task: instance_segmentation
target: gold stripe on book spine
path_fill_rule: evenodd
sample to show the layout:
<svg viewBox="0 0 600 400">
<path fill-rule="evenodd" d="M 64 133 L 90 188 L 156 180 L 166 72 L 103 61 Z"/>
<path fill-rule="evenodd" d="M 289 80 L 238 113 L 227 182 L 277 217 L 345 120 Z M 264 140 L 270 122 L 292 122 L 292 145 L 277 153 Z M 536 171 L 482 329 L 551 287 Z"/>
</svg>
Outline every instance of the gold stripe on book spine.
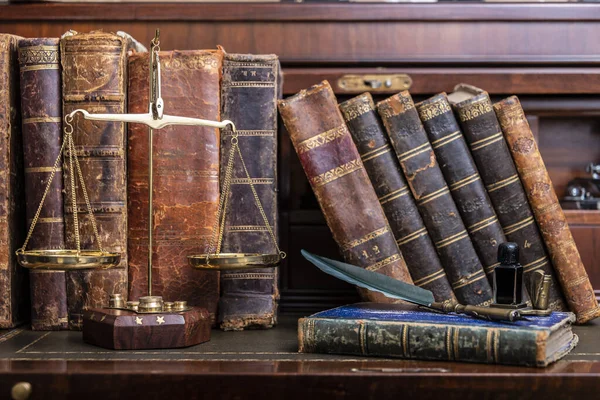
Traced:
<svg viewBox="0 0 600 400">
<path fill-rule="evenodd" d="M 468 237 L 468 234 L 466 230 L 464 230 L 458 233 L 457 233 L 435 243 L 436 247 L 439 249 L 447 246 L 456 242 L 464 239 Z"/>
<path fill-rule="evenodd" d="M 343 124 L 327 131 L 300 142 L 297 147 L 297 153 L 302 154 L 316 148 L 331 142 L 348 134 L 348 130 L 345 124 Z"/>
<path fill-rule="evenodd" d="M 423 205 L 431 201 L 447 194 L 449 194 L 449 190 L 447 186 L 444 186 L 444 187 L 423 197 L 417 200 L 419 205 Z"/>
<path fill-rule="evenodd" d="M 340 246 L 342 251 L 346 251 L 351 249 L 383 235 L 389 232 L 388 227 L 383 227 L 369 233 L 358 239 L 345 243 Z"/>
<path fill-rule="evenodd" d="M 400 246 L 408 243 L 420 237 L 424 236 L 428 234 L 426 228 L 422 228 L 405 236 L 404 237 L 397 240 L 397 244 Z"/>
<path fill-rule="evenodd" d="M 456 131 L 452 133 L 434 141 L 435 142 L 431 142 L 433 148 L 436 149 L 440 147 L 444 146 L 452 142 L 461 138 L 462 137 L 462 133 L 460 131 Z"/>
<path fill-rule="evenodd" d="M 380 204 L 382 205 L 399 198 L 409 194 L 410 192 L 407 186 L 398 191 L 393 195 L 382 200 L 380 200 Z"/>
<path fill-rule="evenodd" d="M 462 278 L 455 282 L 451 285 L 454 290 L 458 289 L 471 284 L 482 279 L 486 278 L 486 276 L 483 270 L 484 269 L 482 269 L 466 277 Z"/>
<path fill-rule="evenodd" d="M 446 113 L 451 111 L 450 105 L 445 101 L 440 100 L 432 103 L 424 104 L 418 106 L 418 112 L 420 117 L 423 122 L 428 121 L 438 116 Z"/>
<path fill-rule="evenodd" d="M 462 187 L 470 184 L 479 180 L 480 178 L 478 173 L 477 172 L 473 174 L 472 175 L 460 180 L 449 185 L 449 190 L 454 191 Z"/>
<path fill-rule="evenodd" d="M 490 100 L 488 97 L 484 97 L 473 102 L 465 106 L 458 109 L 459 118 L 462 122 L 471 120 L 485 114 L 493 111 L 492 105 Z"/>
<path fill-rule="evenodd" d="M 378 157 L 391 151 L 391 145 L 387 144 L 377 149 L 375 153 L 372 151 L 368 153 L 369 155 L 366 154 L 362 156 L 361 157 L 364 163 Z"/>
<path fill-rule="evenodd" d="M 328 171 L 315 177 L 311 178 L 311 182 L 313 186 L 317 188 L 323 186 L 355 171 L 362 169 L 363 167 L 362 163 L 360 159 L 356 159 Z"/>
<path fill-rule="evenodd" d="M 23 124 L 36 123 L 60 123 L 61 121 L 61 117 L 33 117 L 29 118 L 24 118 L 22 121 Z"/>
<path fill-rule="evenodd" d="M 399 254 L 395 254 L 382 260 L 372 265 L 366 267 L 365 269 L 369 270 L 370 271 L 376 271 L 394 262 L 401 260 L 401 258 Z"/>
<path fill-rule="evenodd" d="M 486 188 L 488 192 L 492 192 L 509 185 L 519 181 L 519 177 L 516 173 L 515 175 L 509 177 L 493 184 L 487 185 Z"/>
</svg>

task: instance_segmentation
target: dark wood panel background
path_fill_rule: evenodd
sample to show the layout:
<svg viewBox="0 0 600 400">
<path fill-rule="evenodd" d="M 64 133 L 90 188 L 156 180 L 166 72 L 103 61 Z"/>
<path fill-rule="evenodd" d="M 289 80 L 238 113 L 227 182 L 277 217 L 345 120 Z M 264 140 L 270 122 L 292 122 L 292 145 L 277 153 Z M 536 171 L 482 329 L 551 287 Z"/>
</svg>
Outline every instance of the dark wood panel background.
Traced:
<svg viewBox="0 0 600 400">
<path fill-rule="evenodd" d="M 330 81 L 341 101 L 354 95 L 336 84 L 344 74 L 405 73 L 413 79 L 411 91 L 417 101 L 442 91 L 450 91 L 458 82 L 468 82 L 488 90 L 495 100 L 511 94 L 519 95 L 526 111 L 558 194 L 562 196 L 569 179 L 585 175 L 585 165 L 600 161 L 600 42 L 600 5 L 588 4 L 275 4 L 32 4 L 0 6 L 0 31 L 31 37 L 60 35 L 69 29 L 84 31 L 99 29 L 110 31 L 124 30 L 146 44 L 153 37 L 155 28 L 161 28 L 162 49 L 187 49 L 212 48 L 221 43 L 229 52 L 274 53 L 280 56 L 285 76 L 284 95 L 290 95 L 325 78 Z M 299 250 L 305 248 L 330 257 L 338 257 L 337 250 L 286 133 L 282 131 L 280 137 L 281 241 L 289 256 L 281 270 L 282 310 L 303 313 L 357 300 L 355 289 L 321 273 L 300 258 Z M 569 220 L 585 264 L 595 287 L 600 289 L 600 212 L 569 212 Z M 393 91 L 375 96 L 380 100 Z"/>
</svg>

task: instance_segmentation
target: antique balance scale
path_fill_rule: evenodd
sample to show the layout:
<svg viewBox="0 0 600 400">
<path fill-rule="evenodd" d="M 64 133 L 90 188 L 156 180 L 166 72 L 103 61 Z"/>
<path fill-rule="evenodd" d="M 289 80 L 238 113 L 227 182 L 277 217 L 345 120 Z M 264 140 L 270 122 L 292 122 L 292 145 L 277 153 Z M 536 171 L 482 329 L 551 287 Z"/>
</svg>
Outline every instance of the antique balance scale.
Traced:
<svg viewBox="0 0 600 400">
<path fill-rule="evenodd" d="M 153 130 L 172 125 L 205 126 L 222 129 L 230 126 L 232 130 L 231 147 L 215 223 L 207 253 L 187 256 L 191 267 L 202 270 L 228 270 L 275 267 L 286 255 L 278 246 L 276 238 L 251 179 L 238 145 L 238 139 L 234 123 L 228 120 L 220 122 L 165 114 L 161 91 L 159 51 L 159 30 L 157 29 L 150 50 L 150 81 L 149 112 L 144 114 L 91 114 L 81 109 L 75 110 L 65 117 L 65 123 L 63 143 L 23 246 L 17 252 L 18 261 L 24 268 L 68 271 L 86 269 L 108 269 L 119 265 L 121 254 L 105 251 L 99 239 L 98 230 L 75 149 L 72 124 L 75 114 L 81 113 L 86 120 L 113 122 L 140 123 L 148 125 L 149 156 L 148 293 L 137 301 L 124 301 L 120 294 L 111 294 L 109 307 L 86 310 L 84 314 L 83 337 L 86 342 L 104 347 L 116 349 L 140 349 L 185 347 L 208 341 L 210 337 L 210 323 L 207 310 L 197 307 L 189 307 L 185 301 L 163 301 L 161 296 L 152 295 L 153 202 Z M 76 248 L 64 250 L 26 250 L 63 154 L 70 169 L 71 202 L 76 210 L 77 198 L 75 171 L 84 197 L 98 250 L 81 250 L 78 214 L 73 213 Z M 258 209 L 277 250 L 275 254 L 220 253 L 223 238 L 234 163 L 237 154 L 248 179 Z"/>
</svg>

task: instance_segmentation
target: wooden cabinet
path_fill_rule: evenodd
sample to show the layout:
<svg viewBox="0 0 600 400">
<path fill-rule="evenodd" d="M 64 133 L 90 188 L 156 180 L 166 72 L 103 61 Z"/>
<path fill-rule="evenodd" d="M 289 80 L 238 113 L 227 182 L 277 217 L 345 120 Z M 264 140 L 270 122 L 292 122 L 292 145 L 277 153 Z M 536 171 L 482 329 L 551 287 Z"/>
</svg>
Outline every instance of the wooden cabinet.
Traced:
<svg viewBox="0 0 600 400">
<path fill-rule="evenodd" d="M 458 82 L 467 82 L 488 90 L 494 100 L 513 94 L 519 95 L 537 136 L 539 146 L 559 196 L 563 195 L 567 182 L 575 176 L 584 176 L 587 163 L 600 161 L 600 33 L 600 4 L 346 4 L 338 3 L 306 4 L 191 4 L 141 3 L 137 4 L 59 3 L 0 6 L 0 31 L 26 36 L 58 36 L 70 29 L 81 31 L 100 29 L 111 31 L 124 30 L 146 44 L 153 37 L 155 28 L 161 28 L 162 49 L 187 49 L 212 48 L 221 43 L 229 52 L 275 53 L 280 56 L 285 77 L 284 90 L 285 97 L 324 79 L 330 81 L 341 101 L 357 93 L 340 85 L 339 80 L 346 75 L 406 74 L 412 83 L 410 89 L 417 101 L 442 91 L 450 91 Z M 305 248 L 323 255 L 338 256 L 336 248 L 286 133 L 282 131 L 280 139 L 280 185 L 282 246 L 290 255 L 281 271 L 282 311 L 307 312 L 357 300 L 354 289 L 322 274 L 300 258 L 299 249 Z M 600 290 L 600 250 L 595 240 L 600 240 L 600 212 L 568 212 L 572 229 L 593 284 Z M 378 100 L 394 91 L 383 91 L 376 94 Z"/>
</svg>

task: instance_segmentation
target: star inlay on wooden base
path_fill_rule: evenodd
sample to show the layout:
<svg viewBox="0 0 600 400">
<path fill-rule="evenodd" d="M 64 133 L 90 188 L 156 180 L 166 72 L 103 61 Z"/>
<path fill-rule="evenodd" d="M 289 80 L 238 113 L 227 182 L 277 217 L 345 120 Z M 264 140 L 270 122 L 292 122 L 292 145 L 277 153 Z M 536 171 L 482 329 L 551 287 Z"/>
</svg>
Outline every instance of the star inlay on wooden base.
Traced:
<svg viewBox="0 0 600 400">
<path fill-rule="evenodd" d="M 211 323 L 208 311 L 203 308 L 192 307 L 190 310 L 181 312 L 165 312 L 153 314 L 144 314 L 122 309 L 108 308 L 85 310 L 83 320 L 83 338 L 85 342 L 105 348 L 119 350 L 165 349 L 191 346 L 210 340 Z"/>
</svg>

